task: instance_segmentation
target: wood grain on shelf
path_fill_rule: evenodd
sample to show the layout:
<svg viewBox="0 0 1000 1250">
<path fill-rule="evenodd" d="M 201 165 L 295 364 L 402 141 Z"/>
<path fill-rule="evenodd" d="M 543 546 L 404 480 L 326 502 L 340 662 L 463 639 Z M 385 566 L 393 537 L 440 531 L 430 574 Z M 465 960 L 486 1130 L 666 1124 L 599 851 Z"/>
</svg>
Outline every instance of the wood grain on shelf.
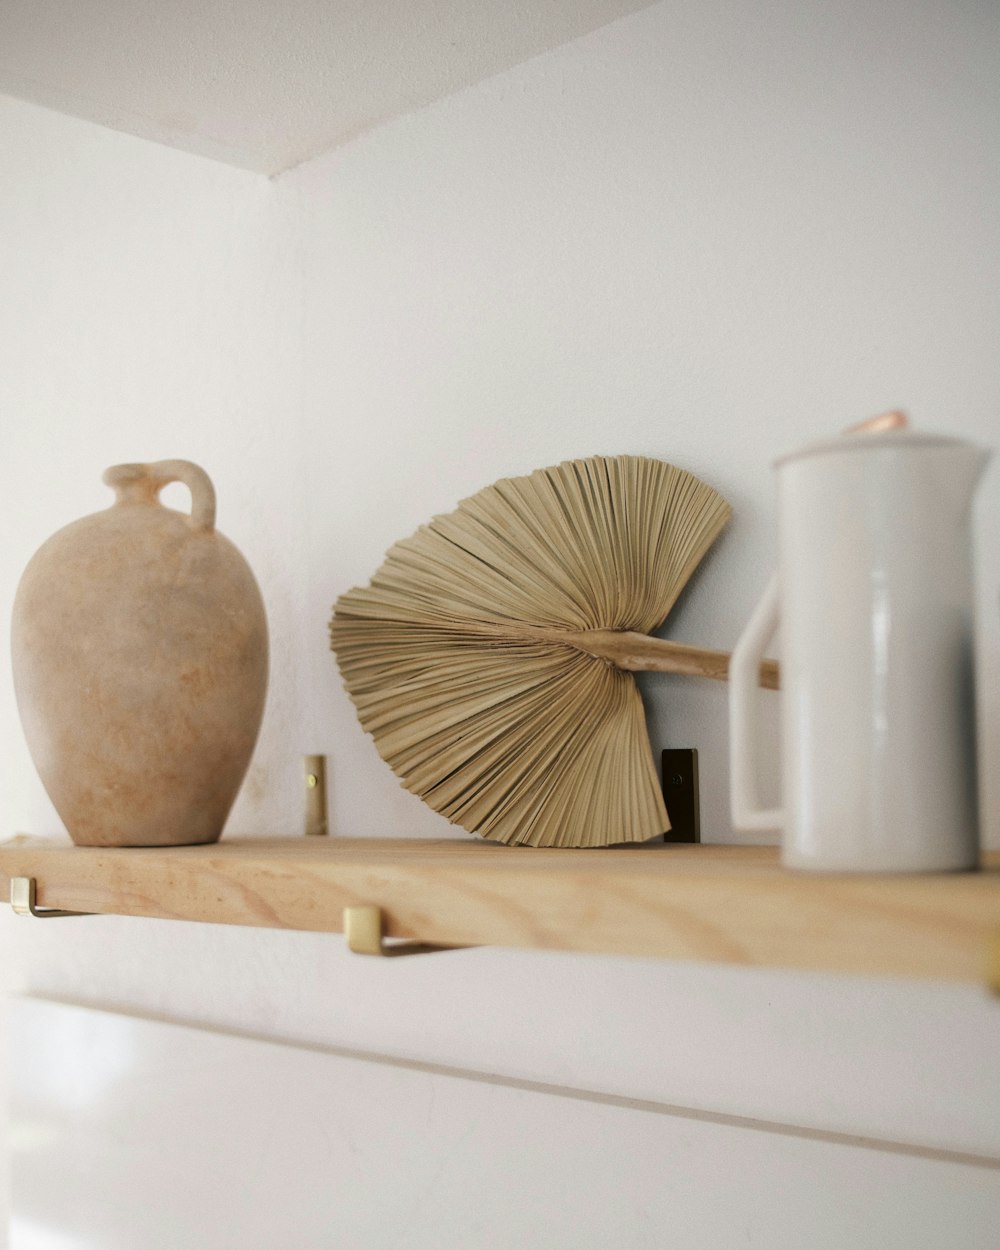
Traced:
<svg viewBox="0 0 1000 1250">
<path fill-rule="evenodd" d="M 987 947 L 1000 928 L 1000 855 L 987 856 L 979 873 L 920 876 L 803 875 L 780 869 L 776 849 L 763 847 L 662 845 L 572 851 L 519 848 L 461 840 L 291 838 L 233 839 L 202 847 L 123 849 L 76 847 L 55 839 L 17 838 L 0 846 L 0 887 L 7 898 L 11 876 L 34 876 L 38 883 L 38 906 L 69 910 L 339 933 L 344 906 L 375 903 L 384 910 L 387 935 L 438 944 L 556 949 L 871 975 L 897 975 L 979 982 L 984 976 Z"/>
</svg>

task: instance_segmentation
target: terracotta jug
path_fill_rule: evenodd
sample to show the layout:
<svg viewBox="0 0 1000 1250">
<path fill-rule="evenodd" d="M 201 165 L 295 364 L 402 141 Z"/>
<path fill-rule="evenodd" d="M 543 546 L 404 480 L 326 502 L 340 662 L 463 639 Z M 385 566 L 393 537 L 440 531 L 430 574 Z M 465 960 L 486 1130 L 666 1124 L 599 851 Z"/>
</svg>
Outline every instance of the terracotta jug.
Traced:
<svg viewBox="0 0 1000 1250">
<path fill-rule="evenodd" d="M 188 461 L 112 466 L 103 478 L 118 494 L 111 508 L 72 523 L 45 542 L 29 563 L 18 588 L 13 611 L 12 644 L 16 697 L 29 748 L 46 790 L 74 842 L 81 845 L 140 846 L 206 843 L 218 840 L 249 763 L 261 722 L 267 683 L 268 639 L 262 597 L 249 566 L 233 544 L 215 530 L 215 491 L 205 471 Z M 177 480 L 191 490 L 191 516 L 162 506 L 158 491 Z"/>
</svg>

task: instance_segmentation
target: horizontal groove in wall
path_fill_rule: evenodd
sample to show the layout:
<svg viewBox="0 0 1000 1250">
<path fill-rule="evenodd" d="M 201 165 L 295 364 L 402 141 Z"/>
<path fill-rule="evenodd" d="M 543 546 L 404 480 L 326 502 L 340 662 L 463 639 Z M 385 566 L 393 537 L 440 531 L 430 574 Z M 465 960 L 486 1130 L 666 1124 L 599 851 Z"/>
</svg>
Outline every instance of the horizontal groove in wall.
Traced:
<svg viewBox="0 0 1000 1250">
<path fill-rule="evenodd" d="M 372 1051 L 297 1041 L 183 1020 L 164 1015 L 113 1008 L 80 1000 L 25 994 L 18 997 L 58 1006 L 73 1007 L 205 1033 L 220 1035 L 320 1055 L 556 1097 L 614 1107 L 646 1114 L 653 1114 L 798 1139 L 1000 1171 L 1000 1157 L 918 1144 L 892 1139 L 743 1116 L 719 1111 L 617 1095 L 598 1091 L 488 1073 L 479 1070 L 399 1057 Z"/>
</svg>

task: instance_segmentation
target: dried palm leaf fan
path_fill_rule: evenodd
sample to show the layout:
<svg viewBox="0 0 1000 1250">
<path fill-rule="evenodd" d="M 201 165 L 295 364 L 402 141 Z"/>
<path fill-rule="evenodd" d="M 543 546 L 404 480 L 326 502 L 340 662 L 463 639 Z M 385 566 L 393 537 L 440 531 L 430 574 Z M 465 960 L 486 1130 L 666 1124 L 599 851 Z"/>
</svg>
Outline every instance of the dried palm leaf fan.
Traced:
<svg viewBox="0 0 1000 1250">
<path fill-rule="evenodd" d="M 496 841 L 544 846 L 593 846 L 645 840 L 670 828 L 649 743 L 641 699 L 631 670 L 648 669 L 726 677 L 729 656 L 648 637 L 665 618 L 694 569 L 726 523 L 731 509 L 716 491 L 686 471 L 655 459 L 626 456 L 577 460 L 491 485 L 393 547 L 368 587 L 351 590 L 336 601 L 330 640 L 361 723 L 405 786 L 454 823 Z"/>
</svg>

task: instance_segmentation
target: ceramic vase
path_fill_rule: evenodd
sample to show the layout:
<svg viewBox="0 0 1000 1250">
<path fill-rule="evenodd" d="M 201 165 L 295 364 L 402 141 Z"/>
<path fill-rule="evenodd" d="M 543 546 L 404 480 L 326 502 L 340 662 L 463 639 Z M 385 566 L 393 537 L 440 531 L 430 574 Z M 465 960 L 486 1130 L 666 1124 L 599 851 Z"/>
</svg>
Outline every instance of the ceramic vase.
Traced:
<svg viewBox="0 0 1000 1250">
<path fill-rule="evenodd" d="M 188 461 L 117 465 L 103 475 L 118 497 L 110 508 L 72 523 L 49 539 L 32 558 L 17 589 L 12 622 L 12 651 L 17 702 L 30 752 L 46 789 L 74 843 L 91 846 L 154 846 L 208 843 L 218 839 L 249 763 L 262 717 L 267 682 L 268 642 L 263 600 L 251 570 L 235 546 L 215 529 L 215 491 L 205 471 Z M 158 492 L 173 480 L 182 482 L 191 490 L 191 515 L 162 506 Z"/>
</svg>

